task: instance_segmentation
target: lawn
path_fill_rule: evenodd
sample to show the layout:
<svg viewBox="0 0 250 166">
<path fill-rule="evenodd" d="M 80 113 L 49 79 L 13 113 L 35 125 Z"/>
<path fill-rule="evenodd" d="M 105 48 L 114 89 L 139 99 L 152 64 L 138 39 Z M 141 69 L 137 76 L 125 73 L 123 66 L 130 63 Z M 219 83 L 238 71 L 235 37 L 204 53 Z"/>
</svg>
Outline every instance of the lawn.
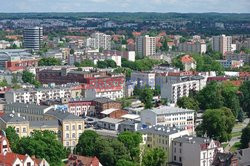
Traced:
<svg viewBox="0 0 250 166">
<path fill-rule="evenodd" d="M 222 145 L 223 149 L 229 144 L 227 143 L 223 143 Z"/>
<path fill-rule="evenodd" d="M 241 142 L 240 144 L 240 142 L 236 142 L 230 149 L 230 152 L 234 152 L 239 149 L 240 149 Z"/>
<path fill-rule="evenodd" d="M 233 132 L 232 135 L 231 133 L 232 137 L 239 137 L 243 134 L 242 133 L 241 131 L 237 132 Z"/>
</svg>

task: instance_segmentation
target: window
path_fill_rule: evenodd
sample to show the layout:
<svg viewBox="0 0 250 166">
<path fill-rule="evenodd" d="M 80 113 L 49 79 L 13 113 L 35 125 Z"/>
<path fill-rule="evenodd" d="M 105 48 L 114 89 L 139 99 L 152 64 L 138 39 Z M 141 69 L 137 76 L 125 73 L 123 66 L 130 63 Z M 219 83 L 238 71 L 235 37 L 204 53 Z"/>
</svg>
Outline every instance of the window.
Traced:
<svg viewBox="0 0 250 166">
<path fill-rule="evenodd" d="M 72 136 L 72 138 L 75 138 L 75 133 L 73 133 Z"/>
<path fill-rule="evenodd" d="M 23 128 L 23 132 L 26 133 L 26 128 Z"/>
<path fill-rule="evenodd" d="M 67 124 L 66 129 L 67 130 L 69 130 L 69 126 Z"/>
<path fill-rule="evenodd" d="M 75 130 L 75 125 L 72 125 L 72 130 Z"/>
<path fill-rule="evenodd" d="M 81 130 L 82 128 L 82 126 L 80 125 L 78 125 L 78 129 Z"/>
<path fill-rule="evenodd" d="M 179 149 L 179 152 L 182 153 L 182 151 L 183 150 Z"/>
<path fill-rule="evenodd" d="M 174 153 L 176 153 L 176 148 L 174 148 Z"/>
<path fill-rule="evenodd" d="M 182 158 L 180 157 L 179 156 L 179 161 L 182 162 Z"/>
<path fill-rule="evenodd" d="M 31 163 L 29 162 L 28 161 L 27 166 L 31 166 Z"/>
<path fill-rule="evenodd" d="M 66 134 L 66 138 L 69 138 L 69 134 L 67 132 Z"/>
<path fill-rule="evenodd" d="M 69 146 L 69 142 L 66 142 L 66 146 Z"/>
<path fill-rule="evenodd" d="M 206 157 L 206 152 L 204 152 L 203 155 L 203 159 L 207 158 Z"/>
<path fill-rule="evenodd" d="M 16 128 L 16 132 L 19 133 L 19 128 Z"/>
<path fill-rule="evenodd" d="M 174 161 L 176 161 L 176 156 L 174 156 Z"/>
</svg>

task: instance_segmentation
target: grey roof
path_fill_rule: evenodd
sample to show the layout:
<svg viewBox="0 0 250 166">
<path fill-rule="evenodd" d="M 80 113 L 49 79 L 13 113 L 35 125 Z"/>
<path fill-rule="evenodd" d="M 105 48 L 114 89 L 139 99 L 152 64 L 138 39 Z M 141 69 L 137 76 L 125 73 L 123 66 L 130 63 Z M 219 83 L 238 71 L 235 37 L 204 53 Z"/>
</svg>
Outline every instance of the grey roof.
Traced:
<svg viewBox="0 0 250 166">
<path fill-rule="evenodd" d="M 186 136 L 182 136 L 184 137 L 179 137 L 174 139 L 174 141 L 183 143 L 202 144 L 209 142 L 210 142 L 210 139 L 208 138 L 198 137 Z"/>
<path fill-rule="evenodd" d="M 70 113 L 66 111 L 62 111 L 51 109 L 49 110 L 44 114 L 47 115 L 53 116 L 59 120 L 83 120 L 83 119 Z"/>
<path fill-rule="evenodd" d="M 155 125 L 157 126 L 154 126 L 147 128 L 139 130 L 137 131 L 142 133 L 145 134 L 151 134 L 149 133 L 154 134 L 168 136 L 172 134 L 179 133 L 177 132 L 184 131 L 184 129 L 180 129 L 175 127 L 170 127 L 159 125 Z"/>
<path fill-rule="evenodd" d="M 102 119 L 98 122 L 110 123 L 115 124 L 119 123 L 123 121 L 122 119 L 116 119 L 107 117 Z"/>
<path fill-rule="evenodd" d="M 147 109 L 147 111 L 151 111 L 155 113 L 156 114 L 161 115 L 170 114 L 187 113 L 187 112 L 191 113 L 195 111 L 193 110 L 180 108 L 178 107 L 162 106 L 160 107 L 151 109 Z"/>
<path fill-rule="evenodd" d="M 36 109 L 43 110 L 49 107 L 49 106 L 40 105 L 32 104 L 18 103 L 10 103 L 5 105 L 8 107 L 11 107 L 21 109 L 19 108 L 23 108 Z"/>
<path fill-rule="evenodd" d="M 49 121 L 43 120 L 45 121 L 30 121 L 29 124 L 30 122 L 30 127 L 35 127 L 44 128 L 48 128 L 59 127 L 59 125 L 58 120 L 47 120 Z"/>
<path fill-rule="evenodd" d="M 250 153 L 250 148 L 245 148 L 247 149 L 243 149 L 236 151 L 236 156 L 239 160 L 239 166 L 243 166 L 250 165 L 250 157 L 249 159 Z"/>
<path fill-rule="evenodd" d="M 115 102 L 117 102 L 113 100 L 108 98 L 102 97 L 101 98 L 97 98 L 92 101 L 95 101 L 101 103 Z"/>
<path fill-rule="evenodd" d="M 9 123 L 16 122 L 14 123 L 23 122 L 29 122 L 23 117 L 19 116 L 16 114 L 6 114 L 1 117 L 0 117 L 5 123 Z"/>
</svg>

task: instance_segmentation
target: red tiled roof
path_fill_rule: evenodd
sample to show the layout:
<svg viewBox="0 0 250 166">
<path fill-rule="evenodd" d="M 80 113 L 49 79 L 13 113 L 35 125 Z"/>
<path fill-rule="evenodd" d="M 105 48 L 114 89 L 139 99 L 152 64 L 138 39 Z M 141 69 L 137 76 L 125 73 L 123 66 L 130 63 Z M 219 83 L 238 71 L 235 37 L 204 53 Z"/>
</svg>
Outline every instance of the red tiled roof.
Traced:
<svg viewBox="0 0 250 166">
<path fill-rule="evenodd" d="M 65 165 L 68 165 L 80 163 L 84 165 L 85 166 L 99 166 L 99 161 L 97 157 L 90 157 L 75 155 L 70 155 L 68 158 L 68 163 Z"/>
<path fill-rule="evenodd" d="M 194 62 L 194 60 L 190 55 L 186 55 L 182 57 L 181 60 L 182 63 L 187 63 Z"/>
</svg>

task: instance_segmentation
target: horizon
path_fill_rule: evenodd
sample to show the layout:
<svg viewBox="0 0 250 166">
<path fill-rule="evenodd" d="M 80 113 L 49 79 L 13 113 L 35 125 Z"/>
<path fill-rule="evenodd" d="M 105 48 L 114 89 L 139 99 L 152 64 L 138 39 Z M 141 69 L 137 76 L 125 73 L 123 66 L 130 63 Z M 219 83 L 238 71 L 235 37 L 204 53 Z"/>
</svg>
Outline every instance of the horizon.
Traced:
<svg viewBox="0 0 250 166">
<path fill-rule="evenodd" d="M 100 13 L 105 12 L 125 12 L 132 13 L 145 12 L 150 13 L 154 12 L 159 13 L 250 13 L 250 0 L 244 0 L 230 1 L 230 3 L 226 0 L 150 0 L 152 1 L 144 0 L 139 0 L 135 1 L 131 0 L 74 0 L 73 2 L 70 0 L 25 0 L 21 1 L 17 0 L 10 0 L 12 1 L 2 0 L 0 8 L 0 13 L 63 13 L 100 12 Z"/>
</svg>

